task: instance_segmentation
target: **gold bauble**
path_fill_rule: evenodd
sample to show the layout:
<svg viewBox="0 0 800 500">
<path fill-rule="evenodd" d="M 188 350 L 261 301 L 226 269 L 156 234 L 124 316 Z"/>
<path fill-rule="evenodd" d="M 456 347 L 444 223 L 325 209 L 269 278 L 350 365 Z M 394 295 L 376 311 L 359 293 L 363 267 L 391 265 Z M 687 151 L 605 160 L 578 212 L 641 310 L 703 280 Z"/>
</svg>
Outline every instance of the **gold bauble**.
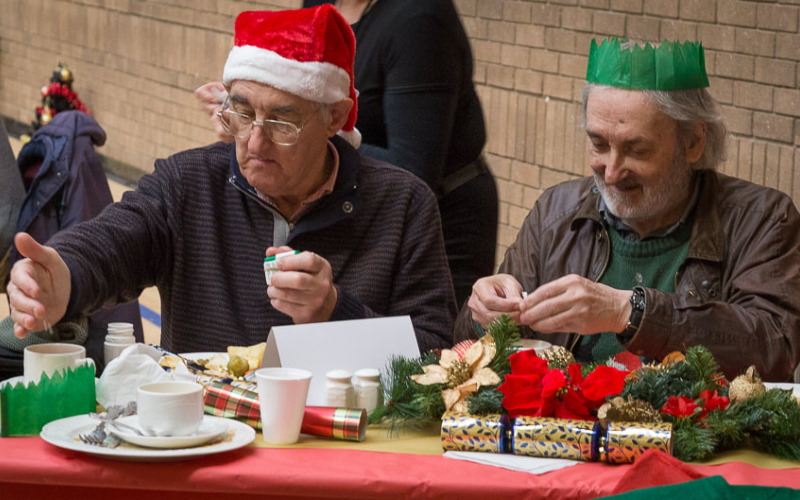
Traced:
<svg viewBox="0 0 800 500">
<path fill-rule="evenodd" d="M 546 349 L 537 355 L 541 358 L 544 359 L 548 362 L 548 367 L 552 369 L 565 369 L 571 364 L 576 362 L 573 354 L 563 346 L 553 346 L 553 347 Z"/>
<path fill-rule="evenodd" d="M 631 396 L 624 398 L 620 396 L 616 396 L 605 403 L 598 409 L 597 418 L 603 428 L 606 428 L 608 422 L 643 422 L 658 423 L 662 421 L 660 413 L 650 403 L 632 398 Z"/>
<path fill-rule="evenodd" d="M 736 377 L 730 384 L 728 397 L 732 403 L 742 401 L 762 395 L 766 392 L 766 388 L 756 370 L 755 366 L 750 366 L 745 373 Z"/>
<path fill-rule="evenodd" d="M 68 67 L 62 66 L 59 71 L 59 78 L 60 82 L 65 83 L 71 83 L 73 79 L 73 77 L 71 72 L 72 71 L 67 68 Z"/>
<path fill-rule="evenodd" d="M 39 122 L 43 125 L 45 125 L 50 122 L 52 118 L 52 114 L 50 108 L 45 107 L 47 108 L 44 108 L 40 116 Z"/>
</svg>

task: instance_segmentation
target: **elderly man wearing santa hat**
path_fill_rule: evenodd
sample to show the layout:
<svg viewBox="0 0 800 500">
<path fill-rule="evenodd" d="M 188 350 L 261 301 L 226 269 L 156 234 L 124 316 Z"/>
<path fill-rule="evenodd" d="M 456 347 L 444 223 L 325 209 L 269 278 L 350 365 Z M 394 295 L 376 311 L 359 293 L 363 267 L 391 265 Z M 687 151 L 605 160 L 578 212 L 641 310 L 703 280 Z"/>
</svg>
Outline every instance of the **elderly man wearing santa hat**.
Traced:
<svg viewBox="0 0 800 500">
<path fill-rule="evenodd" d="M 185 151 L 155 163 L 155 172 L 142 178 L 138 188 L 93 220 L 57 235 L 44 248 L 26 234 L 17 234 L 16 245 L 26 258 L 12 269 L 9 293 L 17 336 L 107 305 L 136 298 L 143 288 L 156 284 L 162 299 L 162 346 L 177 352 L 222 351 L 229 345 L 247 345 L 262 341 L 273 325 L 388 316 L 410 315 L 422 351 L 448 345 L 456 309 L 442 238 L 436 199 L 425 183 L 406 171 L 365 158 L 357 154 L 356 99 L 352 73 L 355 44 L 350 26 L 331 5 L 316 8 L 274 12 L 244 12 L 236 19 L 235 42 L 222 74 L 229 96 L 219 111 L 220 120 L 236 141 Z M 292 250 L 297 252 L 281 258 L 268 286 L 262 268 L 264 258 Z"/>
</svg>

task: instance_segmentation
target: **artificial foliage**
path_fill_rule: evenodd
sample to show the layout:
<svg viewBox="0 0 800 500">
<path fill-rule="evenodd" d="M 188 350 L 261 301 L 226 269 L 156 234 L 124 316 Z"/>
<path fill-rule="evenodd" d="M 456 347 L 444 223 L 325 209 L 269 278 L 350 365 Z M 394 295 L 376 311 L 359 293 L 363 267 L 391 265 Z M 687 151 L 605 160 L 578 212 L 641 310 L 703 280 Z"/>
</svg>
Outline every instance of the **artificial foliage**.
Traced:
<svg viewBox="0 0 800 500">
<path fill-rule="evenodd" d="M 383 383 L 387 390 L 386 403 L 374 411 L 370 416 L 370 422 L 388 422 L 390 429 L 394 432 L 403 427 L 418 428 L 439 422 L 446 409 L 442 397 L 442 389 L 447 388 L 445 384 L 423 385 L 412 381 L 412 375 L 420 375 L 424 373 L 423 366 L 438 365 L 441 359 L 441 351 L 430 351 L 415 360 L 396 356 L 390 361 L 387 373 L 383 377 Z M 505 315 L 489 325 L 487 332 L 493 339 L 496 353 L 487 366 L 502 379 L 510 370 L 509 356 L 516 350 L 515 346 L 520 338 L 518 327 Z M 502 407 L 502 394 L 497 391 L 496 386 L 481 387 L 470 397 L 466 401 L 469 412 L 477 414 L 499 413 Z"/>
<path fill-rule="evenodd" d="M 79 110 L 91 115 L 90 110 L 86 107 L 72 87 L 74 80 L 73 72 L 64 63 L 59 63 L 58 67 L 52 74 L 49 84 L 41 88 L 41 105 L 35 108 L 36 118 L 32 125 L 35 130 L 48 123 L 54 115 L 62 111 L 71 110 Z"/>
<path fill-rule="evenodd" d="M 719 372 L 719 368 L 709 350 L 701 346 L 695 346 L 687 350 L 683 361 L 677 361 L 666 364 L 652 365 L 646 365 L 632 373 L 630 382 L 626 384 L 621 395 L 625 397 L 630 396 L 636 399 L 649 402 L 656 408 L 660 408 L 666 403 L 669 396 L 697 396 L 704 390 L 712 390 L 724 383 L 724 376 Z"/>
<path fill-rule="evenodd" d="M 486 339 L 492 344 L 493 359 L 472 363 L 472 370 L 456 380 L 445 376 L 446 383 L 418 383 L 413 380 L 426 380 L 423 374 L 433 369 L 440 370 L 443 357 L 464 356 L 469 349 L 478 349 L 469 341 L 456 345 L 452 350 L 430 351 L 415 359 L 394 357 L 382 379 L 387 391 L 386 403 L 371 414 L 370 421 L 387 423 L 391 431 L 398 432 L 404 427 L 427 428 L 439 424 L 446 409 L 444 395 L 480 370 L 491 369 L 501 380 L 499 384 L 475 387 L 464 400 L 469 413 L 475 415 L 507 414 L 540 417 L 573 418 L 576 411 L 586 420 L 599 420 L 604 427 L 610 422 L 668 422 L 672 424 L 672 448 L 674 456 L 685 461 L 703 461 L 720 451 L 748 447 L 786 459 L 800 461 L 800 404 L 788 390 L 764 388 L 753 367 L 738 378 L 739 385 L 750 384 L 742 390 L 740 399 L 732 400 L 728 397 L 729 384 L 709 350 L 702 346 L 691 347 L 684 353 L 673 353 L 660 363 L 649 364 L 630 372 L 600 364 L 566 364 L 567 357 L 561 348 L 540 358 L 531 351 L 517 351 L 519 330 L 508 317 L 503 316 L 488 326 Z M 514 412 L 507 408 L 512 400 L 519 401 L 519 390 L 533 393 L 534 404 L 529 408 L 514 406 Z M 524 367 L 522 380 L 509 385 L 511 377 L 520 375 L 520 366 Z M 612 387 L 621 388 L 615 394 Z"/>
</svg>

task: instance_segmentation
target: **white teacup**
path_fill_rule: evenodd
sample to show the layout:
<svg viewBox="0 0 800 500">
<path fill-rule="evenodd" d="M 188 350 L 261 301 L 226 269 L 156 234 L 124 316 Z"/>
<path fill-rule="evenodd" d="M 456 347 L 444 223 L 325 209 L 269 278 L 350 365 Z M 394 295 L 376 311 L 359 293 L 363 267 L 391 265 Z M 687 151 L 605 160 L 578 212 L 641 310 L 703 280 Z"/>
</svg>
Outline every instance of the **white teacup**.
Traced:
<svg viewBox="0 0 800 500">
<path fill-rule="evenodd" d="M 274 367 L 260 369 L 255 372 L 257 380 L 263 436 L 265 441 L 275 444 L 291 444 L 298 441 L 306 405 L 306 401 L 312 373 L 306 370 L 292 368 Z"/>
<path fill-rule="evenodd" d="M 47 343 L 43 344 L 36 344 L 25 347 L 23 357 L 23 378 L 26 383 L 38 383 L 44 373 L 51 377 L 58 371 L 68 368 L 74 368 L 83 364 L 93 364 L 93 360 L 86 357 L 86 348 L 80 345 L 61 343 Z"/>
<path fill-rule="evenodd" d="M 185 436 L 195 433 L 202 423 L 204 410 L 203 395 L 203 386 L 193 382 L 156 382 L 144 384 L 137 388 L 137 409 L 139 424 L 143 431 L 151 435 L 160 436 Z"/>
</svg>

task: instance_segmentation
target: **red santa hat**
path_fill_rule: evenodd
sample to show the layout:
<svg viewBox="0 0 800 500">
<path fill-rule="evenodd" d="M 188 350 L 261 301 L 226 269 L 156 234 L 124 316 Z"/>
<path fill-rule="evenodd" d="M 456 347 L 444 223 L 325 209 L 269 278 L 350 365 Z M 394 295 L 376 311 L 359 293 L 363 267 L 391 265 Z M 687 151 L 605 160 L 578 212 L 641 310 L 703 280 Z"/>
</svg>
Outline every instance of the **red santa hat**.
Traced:
<svg viewBox="0 0 800 500">
<path fill-rule="evenodd" d="M 347 120 L 339 134 L 356 147 L 360 146 L 361 136 L 355 126 L 357 111 L 357 94 L 354 86 L 353 69 L 355 50 L 355 37 L 348 23 L 332 5 L 324 4 L 318 7 L 296 10 L 270 11 L 249 11 L 240 13 L 236 19 L 234 46 L 229 55 L 224 68 L 223 81 L 227 85 L 238 78 L 263 83 L 314 102 L 331 103 L 350 97 L 354 103 Z"/>
</svg>

